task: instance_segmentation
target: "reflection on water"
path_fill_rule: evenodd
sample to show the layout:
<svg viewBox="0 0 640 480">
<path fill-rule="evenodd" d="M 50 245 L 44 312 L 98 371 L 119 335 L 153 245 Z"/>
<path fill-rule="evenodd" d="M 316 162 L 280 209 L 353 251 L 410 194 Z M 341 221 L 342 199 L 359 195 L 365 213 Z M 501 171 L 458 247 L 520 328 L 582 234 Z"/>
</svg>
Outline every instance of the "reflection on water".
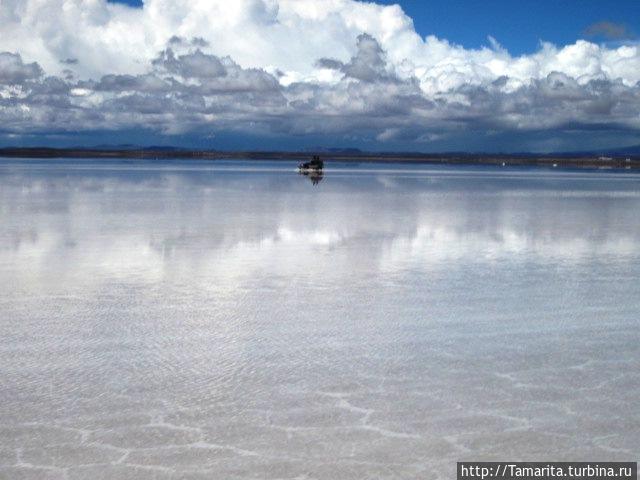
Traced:
<svg viewBox="0 0 640 480">
<path fill-rule="evenodd" d="M 509 169 L 330 165 L 320 186 L 311 189 L 290 163 L 245 162 L 0 161 L 0 478 L 227 478 L 452 478 L 457 460 L 509 459 L 520 460 L 629 460 L 640 451 L 639 417 L 640 367 L 639 339 L 640 275 L 640 177 L 630 174 Z"/>
<path fill-rule="evenodd" d="M 324 176 L 322 170 L 318 170 L 320 171 L 300 171 L 299 174 L 304 176 L 308 178 L 314 186 L 317 185 L 323 180 Z"/>
</svg>

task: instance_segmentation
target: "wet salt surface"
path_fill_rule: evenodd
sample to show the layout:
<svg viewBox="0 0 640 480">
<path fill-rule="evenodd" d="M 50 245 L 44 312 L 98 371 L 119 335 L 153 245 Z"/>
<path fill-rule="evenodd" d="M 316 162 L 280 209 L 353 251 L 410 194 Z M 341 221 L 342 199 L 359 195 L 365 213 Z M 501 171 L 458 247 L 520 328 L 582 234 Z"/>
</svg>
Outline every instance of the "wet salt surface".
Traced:
<svg viewBox="0 0 640 480">
<path fill-rule="evenodd" d="M 292 163 L 244 162 L 151 162 L 68 160 L 0 160 L 0 478 L 71 479 L 246 479 L 454 478 L 456 460 L 636 460 L 640 451 L 640 246 L 640 177 L 630 173 L 332 164 L 319 186 L 294 173 Z"/>
</svg>

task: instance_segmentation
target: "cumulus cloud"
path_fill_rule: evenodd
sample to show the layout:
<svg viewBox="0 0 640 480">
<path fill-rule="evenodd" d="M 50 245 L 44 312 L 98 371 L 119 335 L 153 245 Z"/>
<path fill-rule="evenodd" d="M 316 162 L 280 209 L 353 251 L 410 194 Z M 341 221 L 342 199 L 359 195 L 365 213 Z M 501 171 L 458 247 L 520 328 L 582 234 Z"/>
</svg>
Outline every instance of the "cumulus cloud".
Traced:
<svg viewBox="0 0 640 480">
<path fill-rule="evenodd" d="M 209 134 L 220 130 L 285 135 L 339 134 L 381 142 L 426 142 L 472 131 L 484 133 L 599 129 L 638 132 L 640 125 L 640 47 L 632 42 L 614 48 L 581 40 L 562 48 L 544 42 L 534 54 L 514 57 L 494 40 L 486 47 L 472 51 L 433 36 L 422 37 L 415 32 L 412 21 L 399 6 L 385 6 L 351 0 L 245 0 L 229 1 L 146 0 L 139 10 L 98 0 L 3 0 L 0 11 L 0 117 L 4 131 L 17 134 L 28 132 L 106 130 L 143 128 L 167 134 L 190 132 Z"/>
<path fill-rule="evenodd" d="M 13 84 L 22 84 L 40 77 L 43 75 L 43 70 L 36 62 L 28 63 L 24 63 L 20 54 L 18 54 L 7 52 L 0 52 L 0 84 L 10 85 Z"/>
<path fill-rule="evenodd" d="M 200 50 L 187 54 L 176 57 L 172 49 L 168 48 L 161 53 L 160 57 L 153 60 L 152 64 L 168 73 L 177 75 L 183 78 L 205 78 L 209 77 L 213 78 L 226 75 L 226 70 L 222 63 L 217 57 L 210 55 L 206 55 Z"/>
<path fill-rule="evenodd" d="M 360 80 L 367 82 L 373 82 L 388 77 L 386 55 L 377 40 L 367 33 L 363 33 L 357 37 L 357 54 L 353 56 L 349 62 L 345 63 L 335 59 L 322 58 L 317 61 L 317 67 L 341 71 L 345 76 Z"/>
</svg>

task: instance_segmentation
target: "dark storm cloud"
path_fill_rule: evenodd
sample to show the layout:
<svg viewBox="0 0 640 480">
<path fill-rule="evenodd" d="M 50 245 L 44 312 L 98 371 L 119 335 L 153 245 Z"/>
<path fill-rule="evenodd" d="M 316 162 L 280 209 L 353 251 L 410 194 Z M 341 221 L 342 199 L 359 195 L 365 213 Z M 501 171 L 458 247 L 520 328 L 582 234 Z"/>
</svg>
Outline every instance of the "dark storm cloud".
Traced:
<svg viewBox="0 0 640 480">
<path fill-rule="evenodd" d="M 143 128 L 166 134 L 223 130 L 284 135 L 335 134 L 386 141 L 428 142 L 448 135 L 462 135 L 466 132 L 526 132 L 604 129 L 639 130 L 640 85 L 630 86 L 619 80 L 600 79 L 583 82 L 565 73 L 551 72 L 545 77 L 511 88 L 508 75 L 482 85 L 465 84 L 427 96 L 418 79 L 411 76 L 402 78 L 395 73 L 376 39 L 368 35 L 359 35 L 355 53 L 348 62 L 320 58 L 317 65 L 342 73 L 336 82 L 300 81 L 283 86 L 275 75 L 261 69 L 243 68 L 229 57 L 218 57 L 202 50 L 203 46 L 177 37 L 153 60 L 144 74 L 134 75 L 107 74 L 96 80 L 75 80 L 72 74 L 62 77 L 46 76 L 37 63 L 24 63 L 19 54 L 0 53 L 0 119 L 6 130 L 18 133 L 60 131 L 113 130 Z"/>
</svg>

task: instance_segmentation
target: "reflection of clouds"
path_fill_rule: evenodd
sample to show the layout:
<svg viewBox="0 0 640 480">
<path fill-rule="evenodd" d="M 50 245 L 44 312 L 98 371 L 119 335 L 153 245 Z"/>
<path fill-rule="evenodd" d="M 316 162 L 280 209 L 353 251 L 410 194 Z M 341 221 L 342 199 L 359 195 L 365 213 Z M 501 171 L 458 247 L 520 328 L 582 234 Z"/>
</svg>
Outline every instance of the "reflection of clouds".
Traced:
<svg viewBox="0 0 640 480">
<path fill-rule="evenodd" d="M 0 248 L 0 263 L 7 265 L 14 265 L 18 267 L 16 275 L 21 276 L 31 275 L 58 269 L 63 276 L 76 270 L 82 270 L 87 274 L 83 281 L 89 284 L 99 279 L 110 278 L 118 281 L 131 276 L 143 281 L 155 281 L 162 277 L 163 269 L 162 255 L 154 249 L 146 237 L 131 235 L 112 235 L 97 237 L 79 238 L 73 241 L 66 240 L 58 233 L 46 230 L 35 236 L 22 239 L 14 244 L 13 248 Z"/>
<path fill-rule="evenodd" d="M 513 261 L 530 261 L 533 257 L 548 261 L 576 261 L 608 255 L 625 256 L 639 254 L 636 242 L 631 237 L 596 239 L 536 236 L 535 232 L 519 232 L 507 226 L 500 227 L 496 230 L 483 232 L 474 232 L 462 231 L 440 225 L 421 225 L 412 236 L 397 236 L 383 250 L 380 263 L 382 271 L 387 271 L 407 267 L 423 267 L 443 262 L 463 260 L 476 262 L 507 258 Z"/>
<path fill-rule="evenodd" d="M 453 424 L 450 435 L 485 444 L 486 433 L 522 425 L 541 430 L 551 421 L 569 439 L 580 435 L 557 420 L 555 412 L 578 411 L 587 419 L 606 410 L 613 389 L 627 411 L 638 395 L 620 375 L 634 371 L 638 264 L 635 245 L 640 237 L 636 200 L 607 195 L 563 201 L 546 193 L 505 199 L 500 181 L 479 189 L 452 189 L 449 181 L 435 185 L 394 178 L 394 186 L 385 190 L 371 174 L 340 181 L 330 174 L 320 188 L 312 188 L 295 175 L 253 173 L 231 179 L 202 175 L 198 178 L 148 173 L 137 179 L 90 176 L 96 190 L 65 189 L 54 177 L 36 195 L 12 195 L 0 179 L 0 296 L 4 342 L 0 341 L 0 371 L 8 391 L 1 409 L 10 422 L 51 422 L 92 434 L 89 439 L 166 445 L 177 431 L 191 434 L 201 427 L 206 440 L 223 435 L 219 442 L 249 441 L 256 430 L 259 445 L 270 445 L 270 439 L 292 442 L 282 431 L 304 424 L 321 427 L 303 431 L 358 432 L 390 442 L 390 448 L 402 448 L 408 439 L 442 437 L 442 424 Z M 569 263 L 560 276 L 546 260 L 582 256 L 588 264 Z M 553 385 L 579 385 L 575 400 Z M 593 258 L 607 252 L 615 256 L 612 269 Z M 258 450 L 271 458 L 270 448 L 243 443 L 242 452 Z M 554 407 L 539 425 L 527 421 L 549 407 Z M 580 411 L 584 390 L 593 398 L 588 411 Z M 430 422 L 434 410 L 445 422 Z M 362 412 L 376 412 L 364 424 Z M 494 268 L 493 259 L 507 260 Z M 603 388 L 602 378 L 614 381 Z"/>
<path fill-rule="evenodd" d="M 77 263 L 98 271 L 107 278 L 120 279 L 130 277 L 136 277 L 149 282 L 159 280 L 163 274 L 163 260 L 161 254 L 152 248 L 148 240 L 139 236 L 124 236 L 115 238 L 108 238 L 88 244 L 81 244 L 78 253 Z"/>
<path fill-rule="evenodd" d="M 317 245 L 326 246 L 339 243 L 343 238 L 343 236 L 337 232 L 324 230 L 312 231 L 299 231 L 297 232 L 285 227 L 279 228 L 276 236 L 271 238 L 263 239 L 271 244 L 281 242 L 285 244 L 299 244 L 311 246 Z"/>
<path fill-rule="evenodd" d="M 318 254 L 339 244 L 347 237 L 343 234 L 329 229 L 299 230 L 283 226 L 270 234 L 266 232 L 252 240 L 243 239 L 230 241 L 219 238 L 201 238 L 192 243 L 194 239 L 168 237 L 161 241 L 154 240 L 152 234 L 133 234 L 117 231 L 96 235 L 94 230 L 88 236 L 74 235 L 75 239 L 71 242 L 58 232 L 44 230 L 36 235 L 24 235 L 4 244 L 0 250 L 0 264 L 17 266 L 16 275 L 21 278 L 58 270 L 65 277 L 69 271 L 82 271 L 82 276 L 78 278 L 86 288 L 95 283 L 106 281 L 132 281 L 148 283 L 160 281 L 166 276 L 182 275 L 189 276 L 195 271 L 202 277 L 217 280 L 216 286 L 229 282 L 236 283 L 262 270 L 283 274 L 301 268 L 307 272 L 312 272 L 322 266 L 317 263 Z"/>
<path fill-rule="evenodd" d="M 29 229 L 28 231 L 20 232 L 2 238 L 2 243 L 0 243 L 0 261 L 4 264 L 9 264 L 13 261 L 35 265 L 45 261 L 57 247 L 57 242 L 54 234 L 46 231 L 40 232 Z"/>
<path fill-rule="evenodd" d="M 346 236 L 336 231 L 319 229 L 315 230 L 295 230 L 289 227 L 279 227 L 276 232 L 251 241 L 243 240 L 230 244 L 222 245 L 210 252 L 201 264 L 200 272 L 216 280 L 214 288 L 218 289 L 222 286 L 227 290 L 236 288 L 245 281 L 254 281 L 258 278 L 267 279 L 275 277 L 293 278 L 303 276 L 324 276 L 332 263 L 319 261 L 328 251 L 345 240 Z M 342 269 L 338 268 L 334 269 L 334 274 Z"/>
<path fill-rule="evenodd" d="M 385 188 L 394 188 L 398 187 L 398 181 L 391 175 L 377 175 L 376 177 L 376 181 Z"/>
<path fill-rule="evenodd" d="M 637 255 L 640 230 L 636 218 L 638 191 L 626 175 L 512 173 L 502 175 L 473 172 L 408 168 L 402 176 L 397 167 L 387 174 L 381 169 L 348 176 L 338 167 L 320 189 L 308 189 L 286 165 L 255 168 L 188 164 L 159 165 L 155 171 L 147 161 L 133 166 L 110 164 L 37 168 L 32 174 L 6 174 L 0 178 L 1 219 L 6 233 L 0 236 L 0 262 L 15 271 L 14 278 L 31 279 L 42 274 L 64 276 L 66 281 L 76 279 L 89 285 L 109 281 L 157 282 L 178 277 L 227 288 L 264 277 L 347 278 L 354 272 L 381 273 L 426 268 L 438 263 L 507 259 L 511 261 L 580 261 L 608 255 L 621 257 Z"/>
</svg>

